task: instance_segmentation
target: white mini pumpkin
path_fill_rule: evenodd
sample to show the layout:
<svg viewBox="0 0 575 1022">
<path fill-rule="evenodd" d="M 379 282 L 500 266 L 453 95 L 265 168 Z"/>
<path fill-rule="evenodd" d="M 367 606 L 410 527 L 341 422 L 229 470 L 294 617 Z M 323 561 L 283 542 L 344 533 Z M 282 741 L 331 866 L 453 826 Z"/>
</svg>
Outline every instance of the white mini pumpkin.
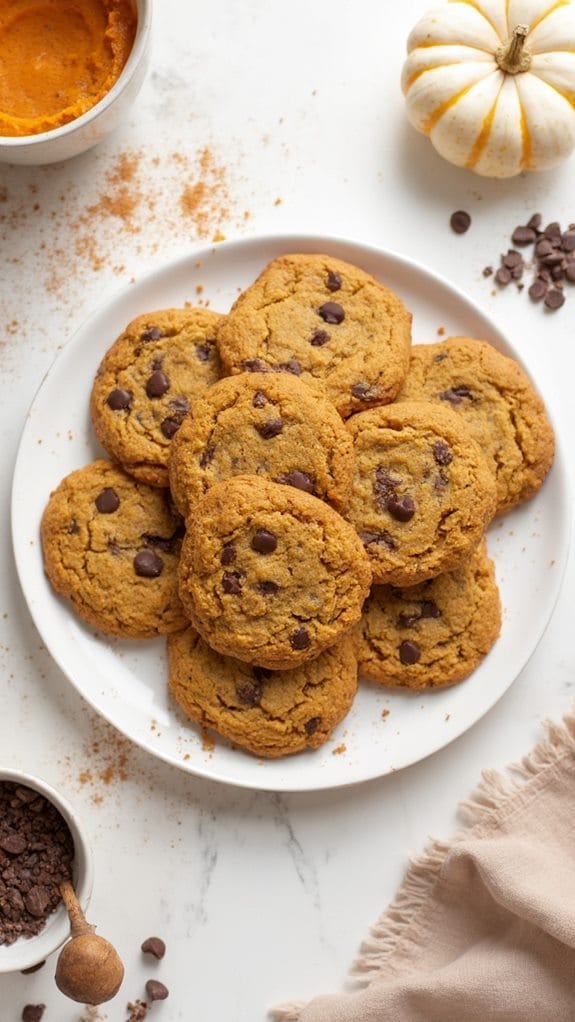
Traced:
<svg viewBox="0 0 575 1022">
<path fill-rule="evenodd" d="M 524 171 L 549 169 L 568 157 L 575 145 L 575 8 L 569 0 L 451 0 L 426 14 L 411 31 L 407 44 L 408 56 L 401 76 L 409 120 L 421 132 L 429 136 L 436 150 L 450 162 L 489 177 L 510 177 Z"/>
</svg>

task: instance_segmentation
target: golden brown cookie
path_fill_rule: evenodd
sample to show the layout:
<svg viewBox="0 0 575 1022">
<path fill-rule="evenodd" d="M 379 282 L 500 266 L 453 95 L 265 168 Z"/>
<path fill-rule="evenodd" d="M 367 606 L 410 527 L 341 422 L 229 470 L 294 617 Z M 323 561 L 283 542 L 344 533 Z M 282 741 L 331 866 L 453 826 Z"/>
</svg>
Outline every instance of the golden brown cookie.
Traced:
<svg viewBox="0 0 575 1022">
<path fill-rule="evenodd" d="M 372 579 L 368 560 L 354 529 L 327 504 L 300 490 L 255 476 L 239 476 L 211 486 L 190 517 L 180 559 L 180 595 L 189 619 L 207 643 L 221 653 L 274 670 L 289 669 L 314 658 L 338 640 L 358 621 Z"/>
<path fill-rule="evenodd" d="M 104 632 L 129 638 L 146 638 L 180 629 L 185 626 L 186 620 L 178 594 L 177 569 L 183 533 L 182 520 L 172 507 L 168 492 L 138 482 L 109 461 L 99 459 L 69 474 L 51 494 L 41 521 L 41 536 L 46 574 L 56 592 L 68 599 L 79 616 Z"/>
<path fill-rule="evenodd" d="M 355 411 L 393 400 L 407 372 L 411 339 L 411 315 L 394 293 L 362 269 L 327 255 L 317 254 L 293 254 L 280 257 L 269 263 L 254 283 L 240 295 L 218 330 L 218 345 L 225 373 L 285 370 L 298 375 L 328 397 L 344 417 Z"/>
<path fill-rule="evenodd" d="M 464 337 L 450 337 L 439 343 L 413 346 L 409 371 L 399 396 L 398 401 L 427 400 L 449 407 L 463 419 L 481 446 L 497 482 L 497 512 L 504 512 L 530 497 L 540 488 L 552 463 L 554 455 L 554 434 L 542 401 L 526 374 L 516 361 L 503 355 L 487 342 Z"/>
<path fill-rule="evenodd" d="M 320 747 L 329 739 L 335 727 L 350 710 L 357 688 L 357 663 L 352 637 L 347 635 L 315 659 L 290 670 L 275 672 L 252 666 L 213 651 L 191 626 L 168 637 L 169 689 L 174 699 L 189 718 L 204 728 L 209 728 L 256 756 L 274 758 Z"/>
<path fill-rule="evenodd" d="M 194 404 L 172 442 L 169 460 L 170 488 L 177 507 L 185 517 L 212 484 L 240 474 L 260 475 L 311 493 L 339 509 L 348 501 L 353 471 L 352 441 L 339 415 L 329 401 L 317 397 L 302 381 L 288 374 L 245 373 L 218 381 Z"/>
<path fill-rule="evenodd" d="M 460 565 L 477 545 L 495 511 L 495 482 L 479 446 L 460 418 L 452 410 L 429 403 L 405 402 L 372 409 L 354 416 L 346 424 L 354 442 L 355 472 L 352 493 L 346 517 L 355 526 L 369 556 L 375 582 L 402 586 L 415 584 Z"/>
<path fill-rule="evenodd" d="M 220 375 L 219 359 L 214 338 L 221 316 L 205 308 L 170 309 L 147 313 L 133 320 L 106 353 L 98 369 L 91 393 L 90 410 L 95 432 L 105 451 L 135 478 L 154 486 L 168 486 L 167 460 L 171 441 L 192 404 Z"/>
<path fill-rule="evenodd" d="M 501 623 L 500 599 L 493 564 L 487 554 L 486 544 L 483 540 L 463 566 L 414 587 L 396 588 L 389 586 L 374 586 L 363 613 L 357 647 L 360 674 L 385 686 L 417 689 L 446 687 L 467 678 L 487 654 L 499 635 Z"/>
</svg>

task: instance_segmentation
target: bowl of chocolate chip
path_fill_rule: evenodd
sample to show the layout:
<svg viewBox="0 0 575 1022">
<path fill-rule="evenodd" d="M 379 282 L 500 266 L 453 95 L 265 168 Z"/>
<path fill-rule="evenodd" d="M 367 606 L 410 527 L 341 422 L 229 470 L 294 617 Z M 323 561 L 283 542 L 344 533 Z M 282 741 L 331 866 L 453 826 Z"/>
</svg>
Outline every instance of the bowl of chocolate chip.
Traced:
<svg viewBox="0 0 575 1022">
<path fill-rule="evenodd" d="M 88 905 L 93 883 L 93 856 L 82 825 L 75 810 L 62 795 L 41 779 L 0 765 L 0 973 L 19 971 L 28 972 L 40 967 L 47 957 L 59 948 L 70 935 L 70 924 L 60 891 L 63 881 L 70 881 L 83 908 Z"/>
</svg>

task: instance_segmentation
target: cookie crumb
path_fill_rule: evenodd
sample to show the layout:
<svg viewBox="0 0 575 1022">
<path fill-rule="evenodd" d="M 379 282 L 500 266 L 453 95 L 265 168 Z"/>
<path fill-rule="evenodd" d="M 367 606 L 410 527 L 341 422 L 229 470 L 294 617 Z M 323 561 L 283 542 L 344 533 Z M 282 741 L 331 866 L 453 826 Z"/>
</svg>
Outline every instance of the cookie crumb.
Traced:
<svg viewBox="0 0 575 1022">
<path fill-rule="evenodd" d="M 346 752 L 347 750 L 345 743 L 342 743 L 336 747 L 332 750 L 332 755 L 340 755 Z"/>
</svg>

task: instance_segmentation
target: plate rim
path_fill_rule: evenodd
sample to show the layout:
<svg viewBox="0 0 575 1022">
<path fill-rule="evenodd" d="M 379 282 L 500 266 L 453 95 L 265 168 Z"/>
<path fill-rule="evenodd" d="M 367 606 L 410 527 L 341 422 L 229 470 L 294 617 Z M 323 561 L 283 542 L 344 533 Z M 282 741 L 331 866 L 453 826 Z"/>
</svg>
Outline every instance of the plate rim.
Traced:
<svg viewBox="0 0 575 1022">
<path fill-rule="evenodd" d="M 89 706 L 121 734 L 152 756 L 195 777 L 246 789 L 289 793 L 320 791 L 348 787 L 385 776 L 420 762 L 453 743 L 487 715 L 524 670 L 540 642 L 550 622 L 560 595 L 567 563 L 571 532 L 570 496 L 566 480 L 566 464 L 562 444 L 545 394 L 504 332 L 476 301 L 440 274 L 412 257 L 368 243 L 335 235 L 295 232 L 256 235 L 227 241 L 192 245 L 187 251 L 159 265 L 145 269 L 133 283 L 125 284 L 99 302 L 72 332 L 55 356 L 34 392 L 27 409 L 17 448 L 13 469 L 10 503 L 12 549 L 21 591 L 33 623 L 41 637 L 52 660 Z M 61 655 L 55 653 L 35 610 L 34 600 L 29 598 L 29 587 L 24 578 L 24 548 L 18 536 L 17 517 L 20 478 L 23 473 L 23 461 L 35 406 L 41 392 L 66 359 L 81 343 L 83 335 L 93 323 L 124 301 L 128 302 L 134 287 L 140 288 L 176 274 L 191 263 L 214 257 L 221 251 L 233 258 L 234 252 L 248 252 L 248 258 L 263 248 L 295 252 L 302 249 L 330 254 L 329 249 L 344 249 L 348 254 L 333 252 L 334 256 L 353 262 L 350 252 L 356 253 L 359 260 L 367 257 L 386 262 L 405 272 L 412 272 L 429 283 L 436 283 L 443 293 L 454 296 L 460 305 L 490 325 L 495 344 L 519 363 L 545 403 L 547 413 L 555 432 L 556 446 L 553 470 L 558 478 L 561 501 L 562 523 L 559 572 L 554 576 L 555 586 L 551 601 L 527 656 L 506 685 L 484 704 L 479 714 L 450 733 L 448 738 L 440 737 L 420 755 L 387 769 L 365 769 L 359 776 L 324 779 L 318 777 L 310 784 L 288 783 L 272 774 L 267 779 L 263 770 L 261 780 L 232 776 L 224 769 L 214 771 L 206 764 L 179 759 L 160 747 L 155 747 L 111 717 L 72 675 Z M 254 757 L 253 764 L 260 767 L 268 762 Z M 286 765 L 296 757 L 287 756 L 278 761 Z M 268 260 L 261 258 L 262 268 Z"/>
</svg>

